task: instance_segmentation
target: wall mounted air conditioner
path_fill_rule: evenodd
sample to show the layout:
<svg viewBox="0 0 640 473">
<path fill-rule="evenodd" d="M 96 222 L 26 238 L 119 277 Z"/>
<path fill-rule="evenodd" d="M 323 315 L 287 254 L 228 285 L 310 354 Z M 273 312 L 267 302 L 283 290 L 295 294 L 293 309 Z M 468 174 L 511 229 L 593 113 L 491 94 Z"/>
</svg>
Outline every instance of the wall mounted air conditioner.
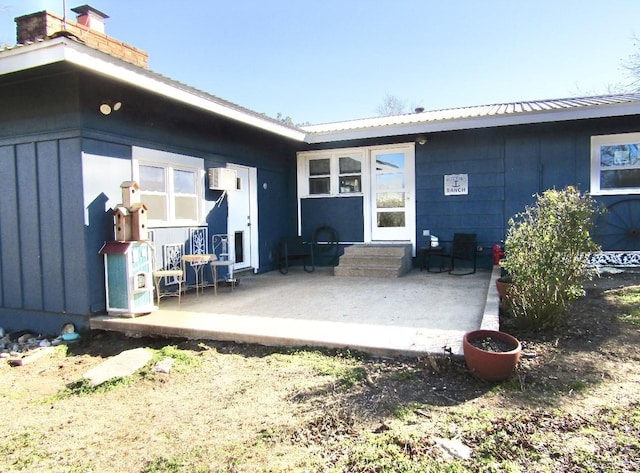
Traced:
<svg viewBox="0 0 640 473">
<path fill-rule="evenodd" d="M 235 170 L 224 168 L 209 168 L 208 171 L 209 189 L 218 190 L 226 190 L 228 191 L 237 189 L 237 174 Z"/>
</svg>

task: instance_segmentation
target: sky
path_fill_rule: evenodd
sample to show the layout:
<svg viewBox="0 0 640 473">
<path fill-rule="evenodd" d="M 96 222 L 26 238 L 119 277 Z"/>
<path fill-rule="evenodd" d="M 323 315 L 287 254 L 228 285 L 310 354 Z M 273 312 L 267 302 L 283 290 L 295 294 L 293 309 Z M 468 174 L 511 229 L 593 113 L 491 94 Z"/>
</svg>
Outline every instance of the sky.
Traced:
<svg viewBox="0 0 640 473">
<path fill-rule="evenodd" d="M 105 33 L 148 52 L 150 70 L 268 116 L 291 117 L 294 123 L 325 123 L 376 116 L 387 95 L 403 101 L 408 112 L 419 106 L 431 110 L 518 101 L 602 94 L 630 81 L 622 64 L 640 47 L 640 0 L 220 0 L 0 0 L 0 44 L 16 44 L 14 17 L 47 9 L 61 15 L 66 1 L 68 19 L 76 19 L 70 9 L 86 3 L 107 14 Z"/>
</svg>

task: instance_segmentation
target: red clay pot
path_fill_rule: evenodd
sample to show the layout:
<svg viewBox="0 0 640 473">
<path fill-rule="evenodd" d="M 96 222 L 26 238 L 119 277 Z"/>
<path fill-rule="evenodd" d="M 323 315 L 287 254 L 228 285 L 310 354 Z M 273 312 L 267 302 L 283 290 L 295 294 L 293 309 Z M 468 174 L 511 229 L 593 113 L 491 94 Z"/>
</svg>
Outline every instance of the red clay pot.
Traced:
<svg viewBox="0 0 640 473">
<path fill-rule="evenodd" d="M 511 285 L 511 283 L 503 282 L 498 279 L 496 281 L 496 285 L 497 291 L 499 295 L 500 300 L 504 300 L 507 296 L 507 292 L 509 288 Z"/>
<path fill-rule="evenodd" d="M 520 357 L 522 348 L 520 342 L 515 337 L 503 332 L 492 330 L 481 330 L 483 329 L 466 333 L 463 338 L 463 350 L 467 366 L 469 370 L 474 376 L 487 381 L 501 381 L 507 379 L 511 374 L 515 368 Z M 490 338 L 506 343 L 516 348 L 509 351 L 487 351 L 479 348 L 471 344 L 471 342 L 485 339 Z"/>
</svg>

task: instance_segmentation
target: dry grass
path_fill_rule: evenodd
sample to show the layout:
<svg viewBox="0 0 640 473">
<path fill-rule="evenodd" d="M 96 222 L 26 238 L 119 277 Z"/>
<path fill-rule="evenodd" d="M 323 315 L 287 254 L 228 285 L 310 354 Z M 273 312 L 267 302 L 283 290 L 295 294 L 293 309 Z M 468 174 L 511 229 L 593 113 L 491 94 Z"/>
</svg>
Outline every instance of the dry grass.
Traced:
<svg viewBox="0 0 640 473">
<path fill-rule="evenodd" d="M 369 359 L 355 353 L 308 350 L 289 351 L 249 345 L 157 339 L 131 339 L 100 332 L 85 336 L 82 342 L 24 367 L 0 366 L 0 396 L 4 414 L 0 423 L 0 471 L 130 472 L 383 471 L 625 471 L 640 470 L 640 364 L 638 327 L 625 320 L 637 301 L 632 298 L 640 283 L 637 275 L 598 280 L 576 306 L 569 325 L 556 332 L 535 335 L 513 325 L 507 327 L 535 357 L 524 359 L 511 379 L 499 385 L 486 384 L 469 376 L 463 361 L 445 356 L 398 360 Z M 158 358 L 169 355 L 176 359 L 170 375 L 153 372 L 152 365 L 131 377 L 94 390 L 77 383 L 82 374 L 108 356 L 140 345 L 156 351 Z M 472 459 L 453 459 L 435 444 L 437 438 L 456 439 L 472 448 Z"/>
</svg>

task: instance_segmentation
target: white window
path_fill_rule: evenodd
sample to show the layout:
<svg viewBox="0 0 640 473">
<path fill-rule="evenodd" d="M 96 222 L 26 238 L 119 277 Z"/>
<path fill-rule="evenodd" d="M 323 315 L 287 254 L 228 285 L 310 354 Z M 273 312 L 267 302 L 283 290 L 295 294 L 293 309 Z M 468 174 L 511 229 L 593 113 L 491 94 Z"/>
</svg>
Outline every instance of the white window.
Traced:
<svg viewBox="0 0 640 473">
<path fill-rule="evenodd" d="M 591 136 L 591 193 L 598 195 L 640 194 L 640 133 L 633 133 L 595 136 Z"/>
<path fill-rule="evenodd" d="M 298 167 L 299 187 L 301 196 L 362 195 L 363 152 L 341 150 L 336 152 L 322 152 L 300 153 L 298 159 Z"/>
<path fill-rule="evenodd" d="M 133 147 L 133 174 L 140 187 L 141 201 L 147 205 L 149 224 L 154 226 L 175 225 L 189 226 L 203 223 L 202 207 L 204 171 L 204 163 L 203 159 L 154 150 Z"/>
</svg>

